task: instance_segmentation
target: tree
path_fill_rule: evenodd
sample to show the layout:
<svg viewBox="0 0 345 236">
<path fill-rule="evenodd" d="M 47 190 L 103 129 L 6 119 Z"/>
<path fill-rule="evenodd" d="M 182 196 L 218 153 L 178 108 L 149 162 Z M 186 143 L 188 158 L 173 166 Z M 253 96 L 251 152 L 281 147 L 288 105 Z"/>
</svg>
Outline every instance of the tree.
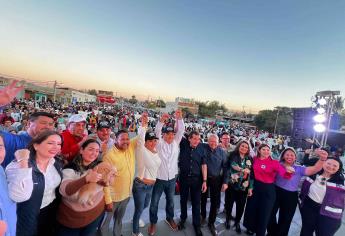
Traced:
<svg viewBox="0 0 345 236">
<path fill-rule="evenodd" d="M 139 101 L 137 100 L 135 95 L 133 95 L 132 95 L 130 100 L 129 98 L 129 103 L 134 104 L 135 104 Z"/>
<path fill-rule="evenodd" d="M 191 111 L 187 108 L 185 107 L 184 106 L 181 110 L 183 114 L 183 116 L 187 118 L 192 117 L 193 117 L 193 115 Z"/>
<path fill-rule="evenodd" d="M 159 99 L 156 101 L 157 107 L 164 108 L 166 107 L 166 103 L 161 99 Z"/>
<path fill-rule="evenodd" d="M 216 115 L 216 111 L 221 110 L 224 112 L 228 111 L 224 104 L 221 104 L 217 101 L 210 101 L 212 102 L 206 101 L 208 102 L 198 102 L 195 104 L 199 105 L 199 115 L 202 117 L 211 117 Z"/>
<path fill-rule="evenodd" d="M 97 91 L 95 89 L 91 89 L 87 91 L 88 94 L 97 96 Z"/>
<path fill-rule="evenodd" d="M 292 122 L 293 118 L 292 116 L 291 109 L 287 107 L 276 107 L 276 109 L 274 110 L 265 110 L 259 111 L 258 115 L 255 116 L 254 121 L 255 125 L 259 128 L 258 129 L 267 131 L 273 133 L 276 122 L 277 122 L 276 129 L 276 134 L 290 135 L 291 133 Z"/>
</svg>

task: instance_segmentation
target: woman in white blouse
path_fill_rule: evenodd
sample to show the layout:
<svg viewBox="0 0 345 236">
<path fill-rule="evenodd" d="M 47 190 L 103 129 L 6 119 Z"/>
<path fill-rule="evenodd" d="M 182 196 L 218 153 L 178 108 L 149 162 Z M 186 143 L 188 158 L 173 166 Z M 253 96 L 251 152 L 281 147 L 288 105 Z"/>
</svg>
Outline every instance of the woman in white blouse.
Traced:
<svg viewBox="0 0 345 236">
<path fill-rule="evenodd" d="M 7 166 L 6 173 L 8 181 L 9 193 L 11 199 L 17 203 L 17 235 L 25 236 L 38 235 L 53 235 L 54 233 L 56 218 L 56 212 L 58 204 L 57 199 L 56 190 L 61 181 L 62 161 L 56 157 L 61 151 L 62 138 L 56 131 L 45 131 L 37 137 L 32 140 L 27 149 L 17 150 L 15 154 L 16 159 Z"/>
<path fill-rule="evenodd" d="M 138 130 L 138 135 L 136 151 L 137 171 L 137 176 L 134 181 L 132 190 L 135 206 L 135 211 L 133 217 L 133 236 L 144 236 L 139 230 L 139 220 L 141 215 L 143 211 L 149 204 L 151 197 L 153 186 L 156 180 L 158 169 L 161 163 L 161 161 L 156 150 L 156 147 L 158 138 L 156 137 L 154 132 L 146 132 L 148 124 L 148 119 L 147 114 L 143 114 L 141 122 L 142 126 Z"/>
</svg>

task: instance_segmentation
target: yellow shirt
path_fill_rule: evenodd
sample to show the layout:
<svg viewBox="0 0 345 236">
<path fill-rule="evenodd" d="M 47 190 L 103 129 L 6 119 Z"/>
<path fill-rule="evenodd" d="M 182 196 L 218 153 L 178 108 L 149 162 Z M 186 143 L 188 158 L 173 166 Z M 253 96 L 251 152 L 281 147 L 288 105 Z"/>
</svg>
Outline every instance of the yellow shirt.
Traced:
<svg viewBox="0 0 345 236">
<path fill-rule="evenodd" d="M 111 202 L 119 202 L 129 197 L 132 191 L 132 186 L 134 177 L 135 169 L 135 151 L 137 139 L 131 139 L 128 149 L 124 151 L 117 149 L 115 145 L 110 149 L 106 152 L 103 158 L 103 161 L 107 162 L 114 166 L 117 170 L 117 175 L 115 178 L 113 185 L 110 186 L 109 191 L 104 191 L 105 195 L 105 200 L 107 204 Z"/>
</svg>

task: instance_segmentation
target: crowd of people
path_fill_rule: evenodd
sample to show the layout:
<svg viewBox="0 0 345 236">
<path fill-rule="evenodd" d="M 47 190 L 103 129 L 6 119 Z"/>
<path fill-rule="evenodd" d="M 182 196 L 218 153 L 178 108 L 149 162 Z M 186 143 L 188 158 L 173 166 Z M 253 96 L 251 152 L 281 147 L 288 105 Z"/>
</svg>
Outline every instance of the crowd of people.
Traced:
<svg viewBox="0 0 345 236">
<path fill-rule="evenodd" d="M 3 111 L 0 117 L 0 235 L 10 236 L 17 235 L 108 235 L 121 236 L 123 220 L 130 198 L 134 200 L 135 209 L 132 215 L 132 236 L 140 236 L 140 218 L 145 208 L 149 208 L 149 219 L 148 232 L 150 236 L 157 235 L 158 206 L 164 191 L 166 211 L 165 221 L 173 231 L 184 230 L 186 226 L 188 200 L 192 206 L 192 223 L 196 236 L 203 235 L 201 227 L 206 224 L 212 236 L 218 235 L 215 220 L 221 206 L 222 191 L 224 194 L 225 228 L 229 230 L 232 226 L 237 233 L 242 233 L 241 219 L 248 235 L 288 236 L 290 226 L 297 207 L 299 205 L 302 221 L 301 236 L 317 235 L 322 236 L 334 235 L 341 226 L 345 200 L 344 174 L 341 150 L 316 149 L 305 151 L 302 158 L 289 144 L 289 137 L 277 136 L 235 122 L 225 125 L 184 118 L 182 112 L 178 110 L 171 114 L 124 105 L 119 107 L 94 104 L 75 104 L 65 105 L 49 102 L 37 104 L 32 101 L 16 100 L 15 96 L 22 88 L 14 82 L 0 91 L 0 105 Z M 175 222 L 174 198 L 178 187 L 181 211 L 180 219 Z M 234 203 L 236 207 L 235 216 L 231 216 Z"/>
</svg>

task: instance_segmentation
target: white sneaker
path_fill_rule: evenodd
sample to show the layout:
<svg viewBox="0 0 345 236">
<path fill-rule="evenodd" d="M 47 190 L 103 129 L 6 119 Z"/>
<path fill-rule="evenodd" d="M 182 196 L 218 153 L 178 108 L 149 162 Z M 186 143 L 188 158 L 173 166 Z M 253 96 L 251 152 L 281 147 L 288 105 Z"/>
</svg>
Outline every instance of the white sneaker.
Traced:
<svg viewBox="0 0 345 236">
<path fill-rule="evenodd" d="M 141 228 L 145 227 L 145 222 L 141 219 L 139 219 L 139 227 Z M 140 236 L 142 236 L 141 234 Z"/>
<path fill-rule="evenodd" d="M 140 231 L 138 234 L 132 233 L 132 236 L 144 236 Z"/>
</svg>

